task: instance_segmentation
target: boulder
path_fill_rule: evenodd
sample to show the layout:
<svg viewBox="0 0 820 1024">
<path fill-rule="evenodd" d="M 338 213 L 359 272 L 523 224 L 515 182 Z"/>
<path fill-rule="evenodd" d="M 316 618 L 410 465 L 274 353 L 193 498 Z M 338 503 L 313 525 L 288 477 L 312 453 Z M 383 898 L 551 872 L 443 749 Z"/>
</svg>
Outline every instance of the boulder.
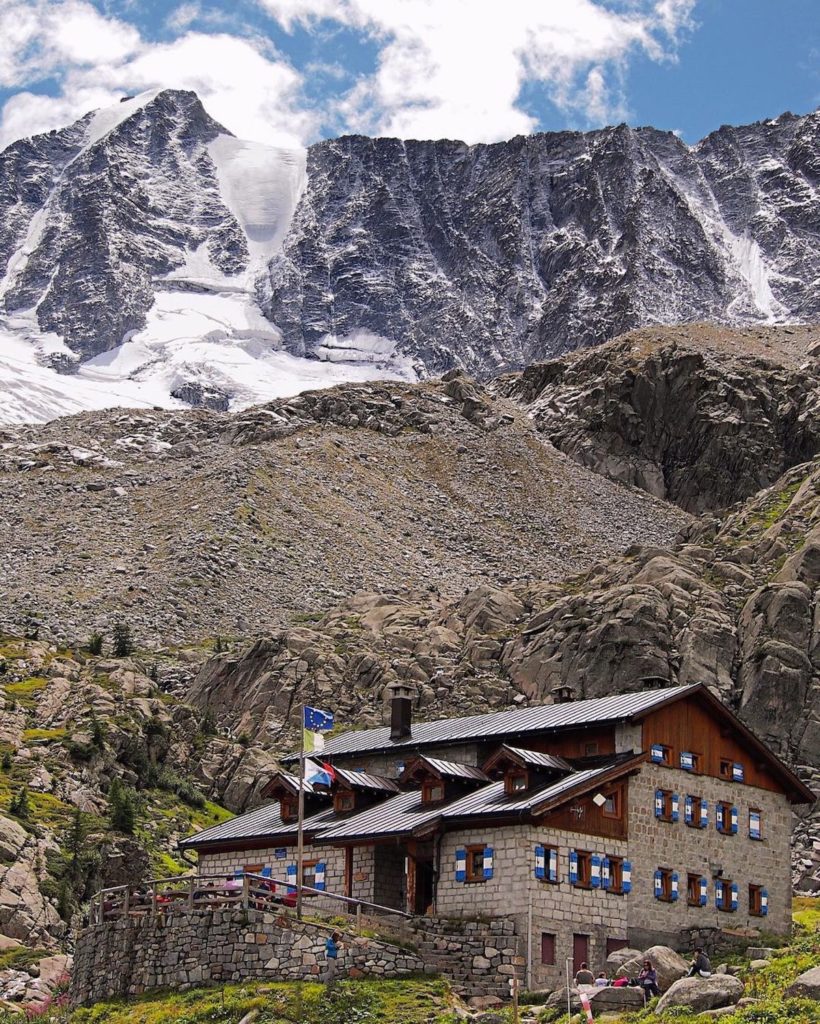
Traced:
<svg viewBox="0 0 820 1024">
<path fill-rule="evenodd" d="M 664 992 L 677 981 L 686 975 L 688 968 L 687 962 L 675 951 L 668 946 L 653 946 L 638 956 L 622 964 L 616 973 L 619 976 L 636 978 L 642 969 L 643 961 L 647 959 L 651 961 L 657 974 L 659 988 Z"/>
<path fill-rule="evenodd" d="M 633 1009 L 641 1009 L 644 1005 L 644 999 L 642 990 L 635 987 L 623 987 L 619 988 L 609 986 L 599 988 L 590 994 L 590 1003 L 594 1014 L 614 1012 L 627 1012 Z"/>
<path fill-rule="evenodd" d="M 708 978 L 695 977 L 679 979 L 662 997 L 657 1007 L 658 1014 L 673 1006 L 688 1007 L 697 1013 L 736 1004 L 743 992 L 743 983 L 730 975 L 713 975 Z"/>
<path fill-rule="evenodd" d="M 750 961 L 749 966 L 750 971 L 758 971 L 765 968 L 769 966 L 770 961 L 767 959 L 762 959 L 758 958 Z"/>
<path fill-rule="evenodd" d="M 614 951 L 608 955 L 605 962 L 605 966 L 610 969 L 608 973 L 613 973 L 624 964 L 632 960 L 642 957 L 641 950 L 627 947 Z"/>
<path fill-rule="evenodd" d="M 776 951 L 773 947 L 761 947 L 751 946 L 746 948 L 746 956 L 751 960 L 761 959 L 766 960 L 770 960 Z"/>
<path fill-rule="evenodd" d="M 804 998 L 820 1000 L 820 964 L 806 971 L 802 974 L 786 989 L 785 994 L 786 998 Z"/>
</svg>

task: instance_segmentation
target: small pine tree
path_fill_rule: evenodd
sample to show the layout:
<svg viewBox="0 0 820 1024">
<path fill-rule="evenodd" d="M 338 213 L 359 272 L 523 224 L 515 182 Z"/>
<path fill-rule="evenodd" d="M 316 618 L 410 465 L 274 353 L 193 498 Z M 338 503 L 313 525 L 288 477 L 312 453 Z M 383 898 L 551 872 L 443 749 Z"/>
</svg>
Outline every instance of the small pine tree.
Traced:
<svg viewBox="0 0 820 1024">
<path fill-rule="evenodd" d="M 221 635 L 216 635 L 213 646 L 213 653 L 221 653 L 226 649 Z"/>
<path fill-rule="evenodd" d="M 67 879 L 63 879 L 60 884 L 58 892 L 57 903 L 57 912 L 63 921 L 69 922 L 75 907 L 75 896 L 72 887 Z"/>
<path fill-rule="evenodd" d="M 96 656 L 100 655 L 102 653 L 103 643 L 103 637 L 101 633 L 95 631 L 90 636 L 87 643 L 87 649 L 90 654 Z"/>
<path fill-rule="evenodd" d="M 91 722 L 91 742 L 93 746 L 100 750 L 104 749 L 105 743 L 105 733 L 102 725 L 97 717 L 93 715 Z"/>
<path fill-rule="evenodd" d="M 112 783 L 108 793 L 109 811 L 109 818 L 112 829 L 128 834 L 133 834 L 136 822 L 136 801 L 134 792 L 131 788 L 123 785 L 116 777 Z"/>
<path fill-rule="evenodd" d="M 11 770 L 12 766 L 12 757 L 11 752 L 7 750 L 3 753 L 2 760 L 2 767 L 3 771 L 7 771 Z"/>
<path fill-rule="evenodd" d="M 28 820 L 30 816 L 30 804 L 27 786 L 22 786 L 12 798 L 9 807 L 9 812 L 14 816 L 22 820 Z"/>
<path fill-rule="evenodd" d="M 127 657 L 133 653 L 134 646 L 130 628 L 128 624 L 122 620 L 118 620 L 115 624 L 112 631 L 112 649 L 114 656 L 120 658 Z"/>
<path fill-rule="evenodd" d="M 149 671 L 149 677 L 154 683 L 158 683 L 159 679 L 159 675 L 158 666 L 156 662 L 154 662 L 151 667 Z"/>
</svg>

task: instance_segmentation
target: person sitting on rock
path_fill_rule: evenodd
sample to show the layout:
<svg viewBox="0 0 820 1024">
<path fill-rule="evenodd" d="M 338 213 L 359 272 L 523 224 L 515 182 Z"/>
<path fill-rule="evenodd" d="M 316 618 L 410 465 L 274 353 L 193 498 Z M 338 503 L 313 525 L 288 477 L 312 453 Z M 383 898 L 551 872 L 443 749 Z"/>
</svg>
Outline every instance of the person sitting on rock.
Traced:
<svg viewBox="0 0 820 1024">
<path fill-rule="evenodd" d="M 701 946 L 695 949 L 695 955 L 688 972 L 687 977 L 697 976 L 706 978 L 711 976 L 711 962 Z"/>
<path fill-rule="evenodd" d="M 609 983 L 607 976 L 605 972 L 600 972 L 596 978 L 594 983 L 596 987 L 607 987 Z"/>
<path fill-rule="evenodd" d="M 650 960 L 644 960 L 643 967 L 638 976 L 638 982 L 644 993 L 646 999 L 660 995 L 660 990 L 657 981 L 657 973 Z"/>
<path fill-rule="evenodd" d="M 577 986 L 584 985 L 594 985 L 595 979 L 586 962 L 582 962 L 578 971 L 575 976 L 575 983 Z"/>
</svg>

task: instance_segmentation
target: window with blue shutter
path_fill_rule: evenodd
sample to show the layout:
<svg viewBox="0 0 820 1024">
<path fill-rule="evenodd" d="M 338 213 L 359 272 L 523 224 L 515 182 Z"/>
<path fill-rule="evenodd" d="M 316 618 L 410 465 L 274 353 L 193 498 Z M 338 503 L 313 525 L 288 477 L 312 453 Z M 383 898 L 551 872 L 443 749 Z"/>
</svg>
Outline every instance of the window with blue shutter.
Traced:
<svg viewBox="0 0 820 1024">
<path fill-rule="evenodd" d="M 724 909 L 724 884 L 720 879 L 716 879 L 714 884 L 715 896 L 715 906 L 719 909 Z"/>
<path fill-rule="evenodd" d="M 701 799 L 700 804 L 700 821 L 699 823 L 701 828 L 707 828 L 708 824 L 708 801 L 704 799 Z"/>
<path fill-rule="evenodd" d="M 695 764 L 695 759 L 693 753 L 689 752 L 681 752 L 680 757 L 680 766 L 682 770 L 693 771 Z"/>
<path fill-rule="evenodd" d="M 540 845 L 536 845 L 534 850 L 535 854 L 535 861 L 534 874 L 536 879 L 543 880 L 545 877 L 545 848 Z"/>
<path fill-rule="evenodd" d="M 654 871 L 654 895 L 656 899 L 662 899 L 663 895 L 663 873 L 659 870 Z"/>
<path fill-rule="evenodd" d="M 739 888 L 737 883 L 731 883 L 730 890 L 730 910 L 734 912 L 738 910 L 739 900 Z"/>
<path fill-rule="evenodd" d="M 721 832 L 725 830 L 725 826 L 724 822 L 725 812 L 724 805 L 720 803 L 717 803 L 715 813 L 716 829 Z"/>
<path fill-rule="evenodd" d="M 738 807 L 733 806 L 730 811 L 730 833 L 734 835 L 738 833 L 739 821 L 739 816 Z"/>
<path fill-rule="evenodd" d="M 558 882 L 559 878 L 558 851 L 555 848 L 548 850 L 547 865 L 547 879 L 551 882 Z"/>
<path fill-rule="evenodd" d="M 324 892 L 326 888 L 325 880 L 326 868 L 325 862 L 318 862 L 315 867 L 314 872 L 314 888 Z"/>
<path fill-rule="evenodd" d="M 760 912 L 762 916 L 766 916 L 768 913 L 768 893 L 767 889 L 763 888 L 760 893 Z"/>
<path fill-rule="evenodd" d="M 458 848 L 455 853 L 456 868 L 455 869 L 455 880 L 462 883 L 466 882 L 466 848 Z"/>
<path fill-rule="evenodd" d="M 652 744 L 650 748 L 650 758 L 653 763 L 660 764 L 666 763 L 667 757 L 667 748 L 659 744 Z"/>
<path fill-rule="evenodd" d="M 624 860 L 622 866 L 622 891 L 626 894 L 632 891 L 631 865 L 631 861 L 627 860 Z"/>
<path fill-rule="evenodd" d="M 761 822 L 761 812 L 757 810 L 749 810 L 749 836 L 751 839 L 760 840 L 762 837 Z"/>
<path fill-rule="evenodd" d="M 590 861 L 590 883 L 593 888 L 600 888 L 601 884 L 601 860 L 600 856 L 596 854 L 592 854 Z"/>
<path fill-rule="evenodd" d="M 289 884 L 287 890 L 289 894 L 296 892 L 297 874 L 297 866 L 294 862 L 286 866 L 286 870 L 287 880 Z"/>
<path fill-rule="evenodd" d="M 693 825 L 694 821 L 694 808 L 695 802 L 693 796 L 687 795 L 684 800 L 684 820 L 686 825 Z"/>
<path fill-rule="evenodd" d="M 655 817 L 660 819 L 664 817 L 665 809 L 665 798 L 664 791 L 659 789 L 655 791 L 654 811 Z"/>
<path fill-rule="evenodd" d="M 701 877 L 699 884 L 699 906 L 706 906 L 708 899 L 708 881 L 706 877 Z"/>
<path fill-rule="evenodd" d="M 679 898 L 679 876 L 677 872 L 671 872 L 671 882 L 669 898 L 673 901 L 677 901 Z"/>
<path fill-rule="evenodd" d="M 605 856 L 601 860 L 601 887 L 605 890 L 609 890 L 610 886 L 610 861 L 609 857 Z"/>
<path fill-rule="evenodd" d="M 732 779 L 734 782 L 743 783 L 745 778 L 744 767 L 742 763 L 734 762 L 732 766 Z"/>
<path fill-rule="evenodd" d="M 483 873 L 483 877 L 490 880 L 493 876 L 493 848 L 487 845 L 484 850 Z"/>
<path fill-rule="evenodd" d="M 569 882 L 574 885 L 578 883 L 578 855 L 576 851 L 572 850 L 569 853 Z"/>
<path fill-rule="evenodd" d="M 678 793 L 672 793 L 671 798 L 671 811 L 670 816 L 672 822 L 679 822 L 679 811 L 680 799 Z"/>
</svg>

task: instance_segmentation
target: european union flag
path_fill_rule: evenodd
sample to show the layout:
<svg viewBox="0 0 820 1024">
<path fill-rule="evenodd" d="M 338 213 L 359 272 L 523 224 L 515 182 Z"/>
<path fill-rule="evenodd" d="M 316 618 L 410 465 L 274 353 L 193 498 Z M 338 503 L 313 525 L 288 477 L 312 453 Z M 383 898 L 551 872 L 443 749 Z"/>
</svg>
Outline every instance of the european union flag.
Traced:
<svg viewBox="0 0 820 1024">
<path fill-rule="evenodd" d="M 323 732 L 331 730 L 334 725 L 334 714 L 310 707 L 304 706 L 304 728 L 309 731 L 314 732 Z"/>
</svg>

